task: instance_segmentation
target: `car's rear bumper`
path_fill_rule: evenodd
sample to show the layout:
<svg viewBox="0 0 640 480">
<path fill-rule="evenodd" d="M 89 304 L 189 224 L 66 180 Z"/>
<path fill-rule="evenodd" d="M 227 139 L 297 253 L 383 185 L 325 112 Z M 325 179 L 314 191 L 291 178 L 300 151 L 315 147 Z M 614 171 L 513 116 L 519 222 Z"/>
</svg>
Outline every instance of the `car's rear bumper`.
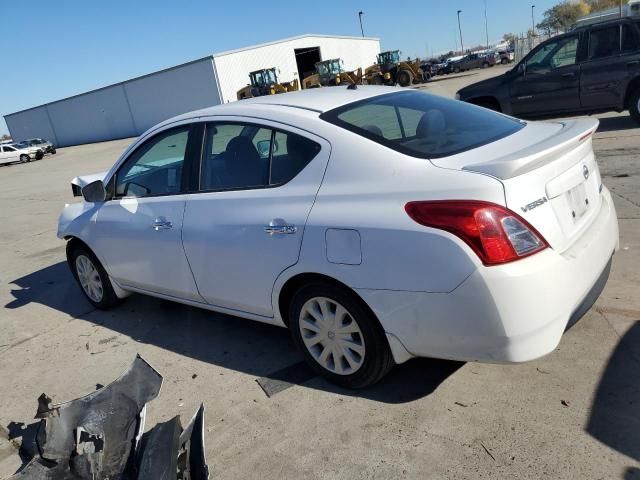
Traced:
<svg viewBox="0 0 640 480">
<path fill-rule="evenodd" d="M 359 289 L 359 293 L 377 315 L 386 331 L 394 335 L 411 355 L 497 363 L 529 361 L 554 351 L 569 322 L 583 315 L 595 301 L 607 280 L 612 255 L 618 246 L 618 225 L 614 206 L 609 192 L 603 188 L 603 200 L 600 212 L 588 230 L 571 248 L 561 254 L 549 249 L 522 260 L 496 267 L 480 267 L 451 293 L 434 293 Z"/>
</svg>

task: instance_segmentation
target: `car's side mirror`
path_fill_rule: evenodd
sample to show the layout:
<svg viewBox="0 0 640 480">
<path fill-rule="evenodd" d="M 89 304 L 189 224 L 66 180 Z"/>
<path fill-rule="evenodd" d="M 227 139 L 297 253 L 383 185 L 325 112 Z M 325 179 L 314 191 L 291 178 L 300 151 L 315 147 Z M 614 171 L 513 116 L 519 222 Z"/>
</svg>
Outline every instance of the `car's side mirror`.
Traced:
<svg viewBox="0 0 640 480">
<path fill-rule="evenodd" d="M 271 142 L 270 140 L 260 140 L 256 145 L 258 152 L 261 157 L 266 157 L 270 154 Z M 273 153 L 277 153 L 279 145 L 277 140 L 274 140 Z"/>
<path fill-rule="evenodd" d="M 257 142 L 257 148 L 258 152 L 261 157 L 267 157 L 269 154 L 270 147 L 271 145 L 271 141 L 269 140 L 262 140 Z"/>
<path fill-rule="evenodd" d="M 101 180 L 97 180 L 84 186 L 81 190 L 83 198 L 88 202 L 93 203 L 100 202 L 104 202 L 106 198 L 106 190 L 102 181 Z"/>
<path fill-rule="evenodd" d="M 517 68 L 518 73 L 524 76 L 526 72 L 526 64 L 523 62 L 518 65 L 518 70 Z"/>
</svg>

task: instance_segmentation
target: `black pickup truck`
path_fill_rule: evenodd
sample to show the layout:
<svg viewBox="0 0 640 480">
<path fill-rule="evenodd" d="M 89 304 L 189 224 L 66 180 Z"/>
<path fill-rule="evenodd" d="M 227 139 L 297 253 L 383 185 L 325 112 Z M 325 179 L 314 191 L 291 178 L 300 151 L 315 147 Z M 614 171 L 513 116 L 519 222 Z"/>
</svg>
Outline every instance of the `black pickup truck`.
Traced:
<svg viewBox="0 0 640 480">
<path fill-rule="evenodd" d="M 535 48 L 511 70 L 500 76 L 479 82 L 462 89 L 455 95 L 458 99 L 519 117 L 537 117 L 578 113 L 594 113 L 606 111 L 629 111 L 634 120 L 640 122 L 640 19 L 624 17 L 613 20 L 580 27 L 547 40 Z"/>
</svg>

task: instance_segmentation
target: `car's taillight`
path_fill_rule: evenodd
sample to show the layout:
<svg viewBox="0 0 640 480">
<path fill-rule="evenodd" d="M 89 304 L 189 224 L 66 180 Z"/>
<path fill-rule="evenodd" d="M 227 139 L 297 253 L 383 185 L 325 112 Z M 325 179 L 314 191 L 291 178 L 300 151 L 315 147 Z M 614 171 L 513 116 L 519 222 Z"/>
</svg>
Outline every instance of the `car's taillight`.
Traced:
<svg viewBox="0 0 640 480">
<path fill-rule="evenodd" d="M 517 214 L 499 205 L 482 201 L 452 200 L 448 201 L 420 201 L 410 202 L 405 205 L 405 211 L 413 220 L 422 225 L 447 231 L 459 237 L 473 249 L 485 265 L 496 265 L 511 262 L 533 254 L 548 247 L 547 242 L 536 230 Z"/>
</svg>

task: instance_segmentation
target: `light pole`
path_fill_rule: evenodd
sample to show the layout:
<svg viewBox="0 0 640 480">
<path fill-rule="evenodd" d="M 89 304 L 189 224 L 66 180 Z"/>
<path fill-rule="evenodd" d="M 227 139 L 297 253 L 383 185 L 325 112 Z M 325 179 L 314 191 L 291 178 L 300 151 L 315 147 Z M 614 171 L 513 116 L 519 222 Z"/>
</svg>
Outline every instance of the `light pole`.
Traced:
<svg viewBox="0 0 640 480">
<path fill-rule="evenodd" d="M 488 1 L 484 0 L 484 11 L 485 23 L 486 43 L 486 49 L 489 50 L 489 46 L 488 29 L 487 10 L 487 2 Z"/>
<path fill-rule="evenodd" d="M 532 36 L 535 36 L 535 28 L 534 15 L 534 11 L 535 5 L 531 5 L 531 10 L 532 28 Z"/>
<path fill-rule="evenodd" d="M 364 37 L 363 27 L 362 20 L 362 16 L 364 13 L 363 11 L 359 11 L 358 16 L 359 16 L 359 20 L 360 24 L 362 37 Z"/>
<path fill-rule="evenodd" d="M 462 12 L 462 10 L 458 10 L 457 13 L 458 23 L 460 38 L 461 47 L 462 55 L 464 55 L 464 50 L 462 33 L 461 26 L 460 15 Z"/>
</svg>

